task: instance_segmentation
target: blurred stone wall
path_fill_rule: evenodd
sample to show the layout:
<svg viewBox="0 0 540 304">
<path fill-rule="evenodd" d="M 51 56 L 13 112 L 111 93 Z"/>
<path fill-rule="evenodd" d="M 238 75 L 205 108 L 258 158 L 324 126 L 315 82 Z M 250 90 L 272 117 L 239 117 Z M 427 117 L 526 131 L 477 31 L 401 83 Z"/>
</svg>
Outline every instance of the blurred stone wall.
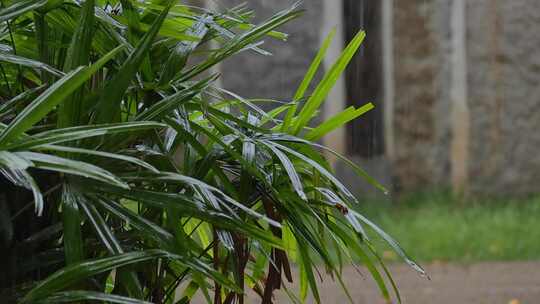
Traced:
<svg viewBox="0 0 540 304">
<path fill-rule="evenodd" d="M 468 45 L 467 49 L 469 66 L 468 76 L 469 88 L 469 102 L 471 114 L 471 159 L 469 175 L 474 191 L 501 194 L 527 194 L 539 192 L 538 181 L 540 177 L 540 131 L 540 37 L 538 33 L 540 26 L 540 0 L 478 0 L 467 2 Z"/>
<path fill-rule="evenodd" d="M 395 96 L 394 107 L 395 157 L 393 164 L 395 179 L 395 187 L 399 190 L 406 191 L 424 189 L 432 186 L 448 184 L 450 167 L 449 158 L 450 109 L 447 86 L 449 75 L 447 58 L 449 50 L 449 0 L 427 0 L 422 2 L 412 1 L 394 1 L 393 15 L 394 19 L 394 66 Z"/>
<path fill-rule="evenodd" d="M 535 152 L 540 146 L 540 58 L 540 37 L 537 32 L 540 25 L 540 0 L 477 0 L 466 2 L 466 18 L 467 102 L 470 114 L 470 137 L 468 141 L 468 173 L 469 189 L 472 193 L 516 196 L 538 193 L 537 181 L 540 176 L 540 159 Z M 451 30 L 449 25 L 450 1 L 430 0 L 421 2 L 409 1 L 394 1 L 394 43 L 396 95 L 395 106 L 396 158 L 393 166 L 400 188 L 409 192 L 432 187 L 450 186 L 449 178 L 451 169 L 449 144 L 453 136 L 461 135 L 451 134 L 450 117 L 452 105 L 449 99 L 449 59 Z"/>
</svg>

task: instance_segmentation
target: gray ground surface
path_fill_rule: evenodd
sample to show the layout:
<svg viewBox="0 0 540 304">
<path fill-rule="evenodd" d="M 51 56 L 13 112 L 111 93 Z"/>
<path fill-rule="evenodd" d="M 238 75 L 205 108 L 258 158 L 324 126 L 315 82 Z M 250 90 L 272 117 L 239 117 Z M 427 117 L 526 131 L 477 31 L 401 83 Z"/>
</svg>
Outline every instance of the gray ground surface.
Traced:
<svg viewBox="0 0 540 304">
<path fill-rule="evenodd" d="M 402 294 L 403 303 L 408 304 L 500 304 L 535 304 L 540 303 L 540 262 L 489 262 L 466 265 L 435 263 L 424 266 L 431 276 L 431 281 L 421 277 L 404 265 L 394 265 L 390 266 Z M 385 303 L 381 298 L 375 285 L 364 269 L 361 276 L 352 267 L 344 270 L 344 280 L 348 286 L 355 303 L 370 304 Z M 330 279 L 325 279 L 321 286 L 321 297 L 323 303 L 348 303 L 347 299 L 337 284 Z M 289 299 L 282 294 L 277 294 L 276 303 L 290 303 Z M 250 296 L 246 303 L 261 303 L 258 299 Z"/>
<path fill-rule="evenodd" d="M 540 303 L 540 262 L 515 262 L 511 263 L 483 263 L 466 266 L 449 264 L 434 264 L 425 266 L 432 280 L 420 277 L 404 265 L 397 265 L 392 268 L 396 281 L 402 293 L 403 303 L 419 304 L 426 303 L 434 303 L 445 304 L 456 303 L 493 304 L 502 303 L 506 304 L 516 300 L 524 304 Z M 353 269 L 346 269 L 345 276 L 355 303 L 382 303 L 375 286 L 367 276 L 360 278 Z M 321 293 L 325 303 L 345 303 L 346 298 L 340 295 L 336 285 L 328 282 L 323 285 Z"/>
</svg>

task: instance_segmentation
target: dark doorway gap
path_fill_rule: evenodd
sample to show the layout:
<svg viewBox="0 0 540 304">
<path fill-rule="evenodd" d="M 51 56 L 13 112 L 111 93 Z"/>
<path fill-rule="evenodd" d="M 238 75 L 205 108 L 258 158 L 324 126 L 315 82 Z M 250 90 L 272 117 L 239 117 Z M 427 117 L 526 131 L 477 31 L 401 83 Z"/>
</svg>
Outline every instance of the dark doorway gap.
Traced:
<svg viewBox="0 0 540 304">
<path fill-rule="evenodd" d="M 346 42 L 350 41 L 361 29 L 365 30 L 367 35 L 361 47 L 348 66 L 345 74 L 347 105 L 358 107 L 368 102 L 373 102 L 375 108 L 349 124 L 347 128 L 347 154 L 368 158 L 384 154 L 383 105 L 382 101 L 383 91 L 382 41 L 381 36 L 382 14 L 381 1 L 365 0 L 344 0 L 344 32 Z"/>
</svg>

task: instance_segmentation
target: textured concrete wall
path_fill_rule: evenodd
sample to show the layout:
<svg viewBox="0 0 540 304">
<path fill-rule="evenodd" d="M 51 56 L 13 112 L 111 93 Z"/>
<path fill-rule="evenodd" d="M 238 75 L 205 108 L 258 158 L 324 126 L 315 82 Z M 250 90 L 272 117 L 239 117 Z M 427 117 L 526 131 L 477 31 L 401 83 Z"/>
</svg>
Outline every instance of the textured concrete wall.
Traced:
<svg viewBox="0 0 540 304">
<path fill-rule="evenodd" d="M 535 152 L 540 146 L 540 74 L 540 40 L 536 32 L 540 24 L 540 2 L 535 0 L 478 0 L 466 2 L 467 64 L 468 105 L 470 110 L 469 179 L 471 193 L 494 195 L 511 195 L 516 196 L 538 192 L 537 180 L 540 176 L 540 159 Z M 449 143 L 452 136 L 458 136 L 450 133 L 450 115 L 452 106 L 448 96 L 450 84 L 450 39 L 452 34 L 449 29 L 450 1 L 432 0 L 420 3 L 409 1 L 396 1 L 394 12 L 394 43 L 396 95 L 395 102 L 396 161 L 393 165 L 399 183 L 403 190 L 419 190 L 429 186 L 443 187 L 449 184 Z"/>
<path fill-rule="evenodd" d="M 261 48 L 273 52 L 273 56 L 262 56 L 250 51 L 245 52 L 225 61 L 221 67 L 223 74 L 223 86 L 245 97 L 275 98 L 287 101 L 291 100 L 295 92 L 317 51 L 320 44 L 322 9 L 322 0 L 311 0 L 303 2 L 303 7 L 306 11 L 302 17 L 283 26 L 281 30 L 291 35 L 286 43 L 269 37 Z M 256 22 L 266 19 L 275 13 L 292 5 L 296 1 L 288 0 L 254 0 L 248 2 L 248 6 L 256 12 Z M 245 0 L 219 0 L 220 5 L 227 7 L 245 2 Z"/>
<path fill-rule="evenodd" d="M 404 191 L 415 190 L 433 186 L 437 187 L 447 185 L 449 177 L 449 119 L 450 107 L 448 99 L 448 78 L 449 8 L 448 1 L 428 0 L 420 3 L 415 1 L 394 1 L 394 35 L 395 85 L 394 121 L 395 131 L 395 160 L 393 165 L 397 188 Z"/>
<path fill-rule="evenodd" d="M 495 194 L 527 194 L 539 191 L 538 182 L 540 176 L 540 158 L 538 151 L 540 147 L 540 74 L 540 39 L 538 35 L 538 29 L 540 25 L 540 2 L 536 0 L 478 0 L 467 2 L 468 22 L 469 100 L 472 118 L 470 179 L 476 192 Z"/>
<path fill-rule="evenodd" d="M 540 39 L 537 33 L 540 25 L 540 0 L 476 0 L 466 2 L 466 45 L 468 104 L 471 116 L 468 177 L 471 192 L 492 195 L 502 194 L 519 195 L 538 192 L 537 180 L 540 176 L 540 157 L 537 151 L 540 147 L 540 58 Z M 451 116 L 452 105 L 449 96 L 451 81 L 451 59 L 450 0 L 426 0 L 422 1 L 394 1 L 393 18 L 393 41 L 395 94 L 393 122 L 395 133 L 395 160 L 383 166 L 394 173 L 394 190 L 412 191 L 450 186 L 450 143 L 452 139 Z M 306 15 L 283 28 L 292 35 L 287 43 L 268 38 L 265 47 L 276 55 L 266 58 L 249 51 L 222 64 L 224 87 L 247 97 L 267 97 L 288 100 L 292 97 L 320 43 L 322 8 L 325 0 L 304 1 Z M 259 21 L 293 2 L 288 0 L 250 0 L 248 5 L 257 12 Z M 220 0 L 221 5 L 228 6 L 242 2 L 241 0 Z"/>
</svg>

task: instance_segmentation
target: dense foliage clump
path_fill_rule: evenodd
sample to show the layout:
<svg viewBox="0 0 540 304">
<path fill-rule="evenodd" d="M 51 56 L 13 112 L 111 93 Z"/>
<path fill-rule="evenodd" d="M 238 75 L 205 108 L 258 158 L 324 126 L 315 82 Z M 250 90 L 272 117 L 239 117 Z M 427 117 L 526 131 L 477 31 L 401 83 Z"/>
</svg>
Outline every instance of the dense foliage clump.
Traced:
<svg viewBox="0 0 540 304">
<path fill-rule="evenodd" d="M 390 237 L 350 207 L 358 201 L 333 175 L 317 140 L 373 107 L 350 108 L 316 126 L 309 125 L 330 89 L 360 45 L 365 33 L 359 32 L 309 96 L 306 92 L 332 39 L 330 34 L 291 101 L 276 101 L 273 111 L 263 111 L 256 100 L 242 98 L 217 86 L 213 66 L 239 52 L 263 53 L 261 38 L 283 39 L 287 36 L 276 28 L 302 14 L 296 5 L 255 26 L 249 22 L 252 13 L 242 6 L 223 12 L 214 12 L 169 0 L 113 1 L 26 0 L 5 2 L 0 12 L 0 171 L 1 175 L 0 218 L 1 251 L 0 296 L 7 301 L 59 303 L 92 300 L 119 303 L 189 303 L 197 292 L 212 303 L 243 303 L 246 289 L 254 290 L 265 304 L 272 302 L 272 292 L 284 286 L 284 280 L 292 281 L 291 261 L 299 265 L 300 296 L 290 295 L 295 302 L 306 298 L 309 290 L 318 299 L 314 261 L 322 261 L 328 273 L 341 282 L 340 269 L 344 262 L 360 257 L 388 299 L 388 290 L 375 262 L 380 260 L 365 235 L 363 225 L 371 227 L 411 264 L 419 270 Z M 349 162 L 361 176 L 381 188 L 358 168 Z"/>
</svg>

